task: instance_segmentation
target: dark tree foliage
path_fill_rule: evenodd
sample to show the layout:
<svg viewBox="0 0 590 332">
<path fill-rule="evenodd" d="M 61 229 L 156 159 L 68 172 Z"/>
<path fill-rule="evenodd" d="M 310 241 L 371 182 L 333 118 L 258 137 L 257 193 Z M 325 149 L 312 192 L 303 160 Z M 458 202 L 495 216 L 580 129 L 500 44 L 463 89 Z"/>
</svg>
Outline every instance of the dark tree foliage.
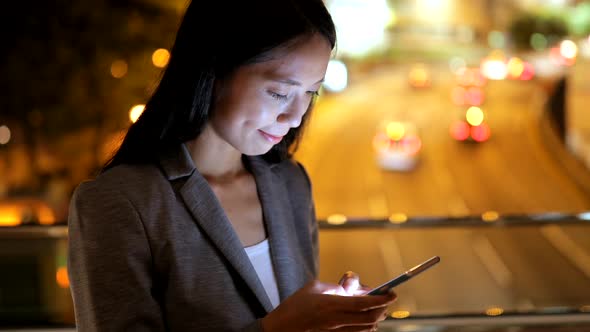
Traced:
<svg viewBox="0 0 590 332">
<path fill-rule="evenodd" d="M 549 46 L 555 43 L 568 34 L 568 30 L 566 22 L 562 19 L 558 17 L 547 17 L 536 15 L 530 13 L 526 13 L 517 17 L 511 24 L 509 28 L 510 35 L 514 44 L 517 49 L 524 50 L 531 49 L 530 38 L 535 33 L 540 33 L 546 36 Z"/>
<path fill-rule="evenodd" d="M 0 53 L 0 124 L 7 122 L 24 134 L 14 137 L 15 143 L 25 144 L 32 149 L 40 141 L 48 142 L 84 128 L 93 127 L 105 130 L 120 128 L 125 125 L 130 105 L 147 100 L 149 86 L 157 77 L 160 70 L 151 64 L 151 53 L 158 48 L 171 46 L 180 17 L 178 13 L 140 0 L 90 0 L 86 1 L 56 0 L 31 0 L 27 1 L 11 1 L 9 6 L 3 3 L 1 23 L 3 49 Z M 111 76 L 109 67 L 117 59 L 127 61 L 129 70 L 125 77 L 118 79 Z"/>
</svg>

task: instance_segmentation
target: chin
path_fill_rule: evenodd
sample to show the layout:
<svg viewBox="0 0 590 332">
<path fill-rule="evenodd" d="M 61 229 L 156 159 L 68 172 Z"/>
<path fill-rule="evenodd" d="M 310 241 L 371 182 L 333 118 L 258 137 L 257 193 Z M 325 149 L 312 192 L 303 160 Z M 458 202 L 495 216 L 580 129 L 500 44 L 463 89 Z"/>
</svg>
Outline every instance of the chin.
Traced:
<svg viewBox="0 0 590 332">
<path fill-rule="evenodd" d="M 253 147 L 245 147 L 242 149 L 238 149 L 240 150 L 242 154 L 249 156 L 256 156 L 263 155 L 270 151 L 271 150 L 273 146 L 270 145 L 265 147 L 261 146 Z"/>
</svg>

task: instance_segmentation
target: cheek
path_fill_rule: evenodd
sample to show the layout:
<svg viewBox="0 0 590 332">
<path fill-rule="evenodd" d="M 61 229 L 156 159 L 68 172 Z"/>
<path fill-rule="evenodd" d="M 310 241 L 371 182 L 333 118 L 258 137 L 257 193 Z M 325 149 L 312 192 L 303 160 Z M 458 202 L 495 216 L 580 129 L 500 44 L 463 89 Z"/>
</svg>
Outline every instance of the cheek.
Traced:
<svg viewBox="0 0 590 332">
<path fill-rule="evenodd" d="M 272 124 L 275 122 L 281 108 L 279 103 L 263 95 L 258 94 L 254 97 L 250 98 L 247 104 L 242 108 L 241 117 L 247 125 L 256 127 L 265 126 Z"/>
</svg>

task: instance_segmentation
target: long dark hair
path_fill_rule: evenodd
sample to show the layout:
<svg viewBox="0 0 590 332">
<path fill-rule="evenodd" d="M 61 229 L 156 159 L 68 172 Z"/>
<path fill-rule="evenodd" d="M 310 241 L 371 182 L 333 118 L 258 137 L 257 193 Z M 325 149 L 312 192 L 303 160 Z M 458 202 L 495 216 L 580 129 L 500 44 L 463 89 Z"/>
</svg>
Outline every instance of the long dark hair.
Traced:
<svg viewBox="0 0 590 332">
<path fill-rule="evenodd" d="M 143 113 L 136 123 L 132 124 L 118 150 L 103 169 L 108 169 L 120 164 L 155 163 L 158 151 L 195 138 L 200 134 L 209 118 L 214 98 L 214 83 L 231 75 L 239 66 L 269 60 L 275 50 L 316 34 L 324 36 L 333 49 L 336 42 L 336 34 L 334 24 L 322 0 L 261 0 L 209 1 L 195 0 L 189 4 L 179 28 L 168 65 L 157 88 L 147 103 Z M 291 129 L 280 144 L 275 145 L 264 157 L 270 161 L 277 162 L 290 157 L 300 138 L 308 112 L 299 127 Z"/>
</svg>

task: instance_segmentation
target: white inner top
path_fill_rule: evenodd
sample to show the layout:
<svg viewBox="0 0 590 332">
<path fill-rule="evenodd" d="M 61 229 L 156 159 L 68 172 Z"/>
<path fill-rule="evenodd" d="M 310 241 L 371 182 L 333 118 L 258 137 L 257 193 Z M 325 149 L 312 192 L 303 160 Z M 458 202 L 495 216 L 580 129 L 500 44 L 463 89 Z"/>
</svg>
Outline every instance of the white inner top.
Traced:
<svg viewBox="0 0 590 332">
<path fill-rule="evenodd" d="M 276 308 L 280 302 L 277 284 L 273 266 L 270 254 L 270 249 L 268 239 L 265 240 L 255 245 L 244 248 L 260 279 L 273 306 Z"/>
</svg>

